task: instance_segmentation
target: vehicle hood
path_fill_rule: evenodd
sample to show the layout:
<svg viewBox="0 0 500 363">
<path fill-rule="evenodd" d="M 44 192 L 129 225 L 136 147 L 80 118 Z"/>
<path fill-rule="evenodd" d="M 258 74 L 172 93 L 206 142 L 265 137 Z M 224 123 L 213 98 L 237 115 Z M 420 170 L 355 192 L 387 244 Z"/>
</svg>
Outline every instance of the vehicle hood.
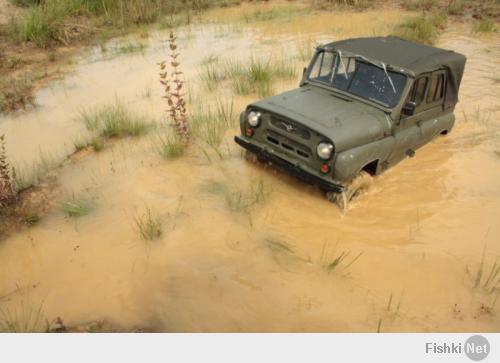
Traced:
<svg viewBox="0 0 500 363">
<path fill-rule="evenodd" d="M 390 132 L 391 123 L 387 115 L 381 110 L 364 103 L 316 86 L 306 85 L 294 90 L 288 91 L 256 102 L 251 105 L 266 111 L 283 116 L 288 119 L 293 120 L 317 132 L 333 141 L 338 152 L 380 139 Z"/>
</svg>

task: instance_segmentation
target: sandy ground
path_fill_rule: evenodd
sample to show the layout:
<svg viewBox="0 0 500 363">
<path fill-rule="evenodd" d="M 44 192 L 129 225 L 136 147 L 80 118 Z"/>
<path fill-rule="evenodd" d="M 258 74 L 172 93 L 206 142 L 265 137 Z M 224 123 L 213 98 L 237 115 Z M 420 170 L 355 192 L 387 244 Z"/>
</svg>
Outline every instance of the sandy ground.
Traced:
<svg viewBox="0 0 500 363">
<path fill-rule="evenodd" d="M 162 331 L 419 331 L 500 331 L 498 292 L 484 281 L 474 287 L 481 264 L 486 277 L 500 254 L 500 175 L 499 138 L 500 122 L 499 85 L 490 72 L 499 66 L 500 50 L 497 34 L 477 35 L 465 24 L 450 24 L 437 45 L 466 54 L 468 61 L 456 110 L 456 126 L 449 136 L 435 140 L 409 159 L 374 180 L 369 191 L 351 206 L 345 215 L 328 203 L 319 191 L 271 169 L 247 163 L 231 138 L 239 132 L 236 126 L 226 133 L 220 148 L 222 159 L 201 141 L 192 146 L 183 158 L 165 161 L 152 151 L 155 135 L 109 143 L 102 152 L 82 154 L 57 172 L 61 190 L 56 203 L 67 201 L 73 195 L 90 197 L 96 205 L 90 214 L 74 221 L 56 209 L 37 225 L 0 242 L 0 307 L 16 313 L 20 306 L 41 306 L 49 321 L 61 316 L 69 326 L 102 319 L 127 332 L 143 326 Z M 163 121 L 165 106 L 157 80 L 157 63 L 166 57 L 165 32 L 152 32 L 147 39 L 132 37 L 107 43 L 105 52 L 96 46 L 77 59 L 74 73 L 37 93 L 37 109 L 0 117 L 0 133 L 7 134 L 9 157 L 20 170 L 29 170 L 40 158 L 61 160 L 74 151 L 74 142 L 90 135 L 78 118 L 80 110 L 121 101 L 134 110 Z M 182 64 L 195 106 L 214 107 L 216 102 L 234 106 L 234 116 L 258 96 L 237 96 L 223 83 L 215 93 L 207 92 L 199 78 L 208 57 L 245 62 L 251 57 L 286 57 L 298 71 L 295 79 L 275 83 L 275 92 L 296 87 L 304 62 L 299 56 L 302 49 L 319 42 L 357 36 L 384 35 L 407 12 L 393 11 L 318 13 L 266 22 L 245 24 L 235 21 L 246 11 L 266 10 L 268 3 L 212 11 L 209 15 L 218 22 L 178 30 Z M 149 207 L 163 222 L 163 236 L 150 243 L 140 239 L 135 221 Z M 226 200 L 239 193 L 245 202 L 259 182 L 264 186 L 266 199 L 246 210 L 235 210 Z M 126 55 L 112 52 L 121 44 L 145 42 L 145 51 Z M 344 252 L 349 256 L 333 273 L 326 267 Z M 205 147 L 209 158 L 199 151 Z"/>
<path fill-rule="evenodd" d="M 23 11 L 18 7 L 13 5 L 7 0 L 0 0 L 0 24 L 4 24 L 8 22 L 12 17 L 17 15 L 20 11 Z"/>
</svg>

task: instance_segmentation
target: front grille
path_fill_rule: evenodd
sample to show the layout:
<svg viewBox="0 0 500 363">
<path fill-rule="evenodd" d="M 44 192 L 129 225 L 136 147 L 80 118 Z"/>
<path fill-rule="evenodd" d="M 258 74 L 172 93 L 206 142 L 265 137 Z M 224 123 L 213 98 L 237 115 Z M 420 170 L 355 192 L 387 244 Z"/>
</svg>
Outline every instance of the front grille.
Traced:
<svg viewBox="0 0 500 363">
<path fill-rule="evenodd" d="M 267 130 L 266 137 L 266 141 L 271 144 L 279 147 L 285 151 L 290 153 L 294 153 L 301 157 L 305 159 L 309 159 L 311 157 L 311 153 L 310 149 L 306 146 L 296 142 L 292 140 L 285 136 L 271 130 Z"/>
<path fill-rule="evenodd" d="M 277 117 L 272 114 L 270 121 L 271 125 L 282 130 L 286 132 L 300 137 L 307 140 L 310 139 L 311 135 L 309 131 L 303 127 L 293 122 L 288 121 Z"/>
</svg>

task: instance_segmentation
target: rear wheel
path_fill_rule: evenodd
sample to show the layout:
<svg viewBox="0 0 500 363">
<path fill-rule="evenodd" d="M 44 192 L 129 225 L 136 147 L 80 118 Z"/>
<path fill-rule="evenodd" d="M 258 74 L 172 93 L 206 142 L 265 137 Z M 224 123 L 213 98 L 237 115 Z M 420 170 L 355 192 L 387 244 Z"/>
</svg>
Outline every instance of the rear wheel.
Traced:
<svg viewBox="0 0 500 363">
<path fill-rule="evenodd" d="M 363 170 L 350 183 L 345 186 L 343 191 L 339 193 L 331 192 L 327 192 L 326 196 L 329 201 L 337 205 L 340 209 L 344 211 L 352 200 L 357 197 L 364 192 L 368 188 L 371 183 L 372 178 L 370 174 Z"/>
</svg>

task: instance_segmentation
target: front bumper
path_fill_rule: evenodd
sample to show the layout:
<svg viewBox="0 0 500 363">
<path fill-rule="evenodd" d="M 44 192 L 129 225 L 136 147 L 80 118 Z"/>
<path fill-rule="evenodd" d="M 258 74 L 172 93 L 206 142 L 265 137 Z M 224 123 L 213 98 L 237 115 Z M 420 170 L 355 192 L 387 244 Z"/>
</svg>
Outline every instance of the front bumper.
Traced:
<svg viewBox="0 0 500 363">
<path fill-rule="evenodd" d="M 297 165 L 295 165 L 275 155 L 260 147 L 246 141 L 239 136 L 235 136 L 234 141 L 242 147 L 256 154 L 259 158 L 264 160 L 293 175 L 304 182 L 315 185 L 326 191 L 336 192 L 340 192 L 344 189 L 341 185 L 330 182 L 308 172 L 304 170 Z"/>
</svg>

